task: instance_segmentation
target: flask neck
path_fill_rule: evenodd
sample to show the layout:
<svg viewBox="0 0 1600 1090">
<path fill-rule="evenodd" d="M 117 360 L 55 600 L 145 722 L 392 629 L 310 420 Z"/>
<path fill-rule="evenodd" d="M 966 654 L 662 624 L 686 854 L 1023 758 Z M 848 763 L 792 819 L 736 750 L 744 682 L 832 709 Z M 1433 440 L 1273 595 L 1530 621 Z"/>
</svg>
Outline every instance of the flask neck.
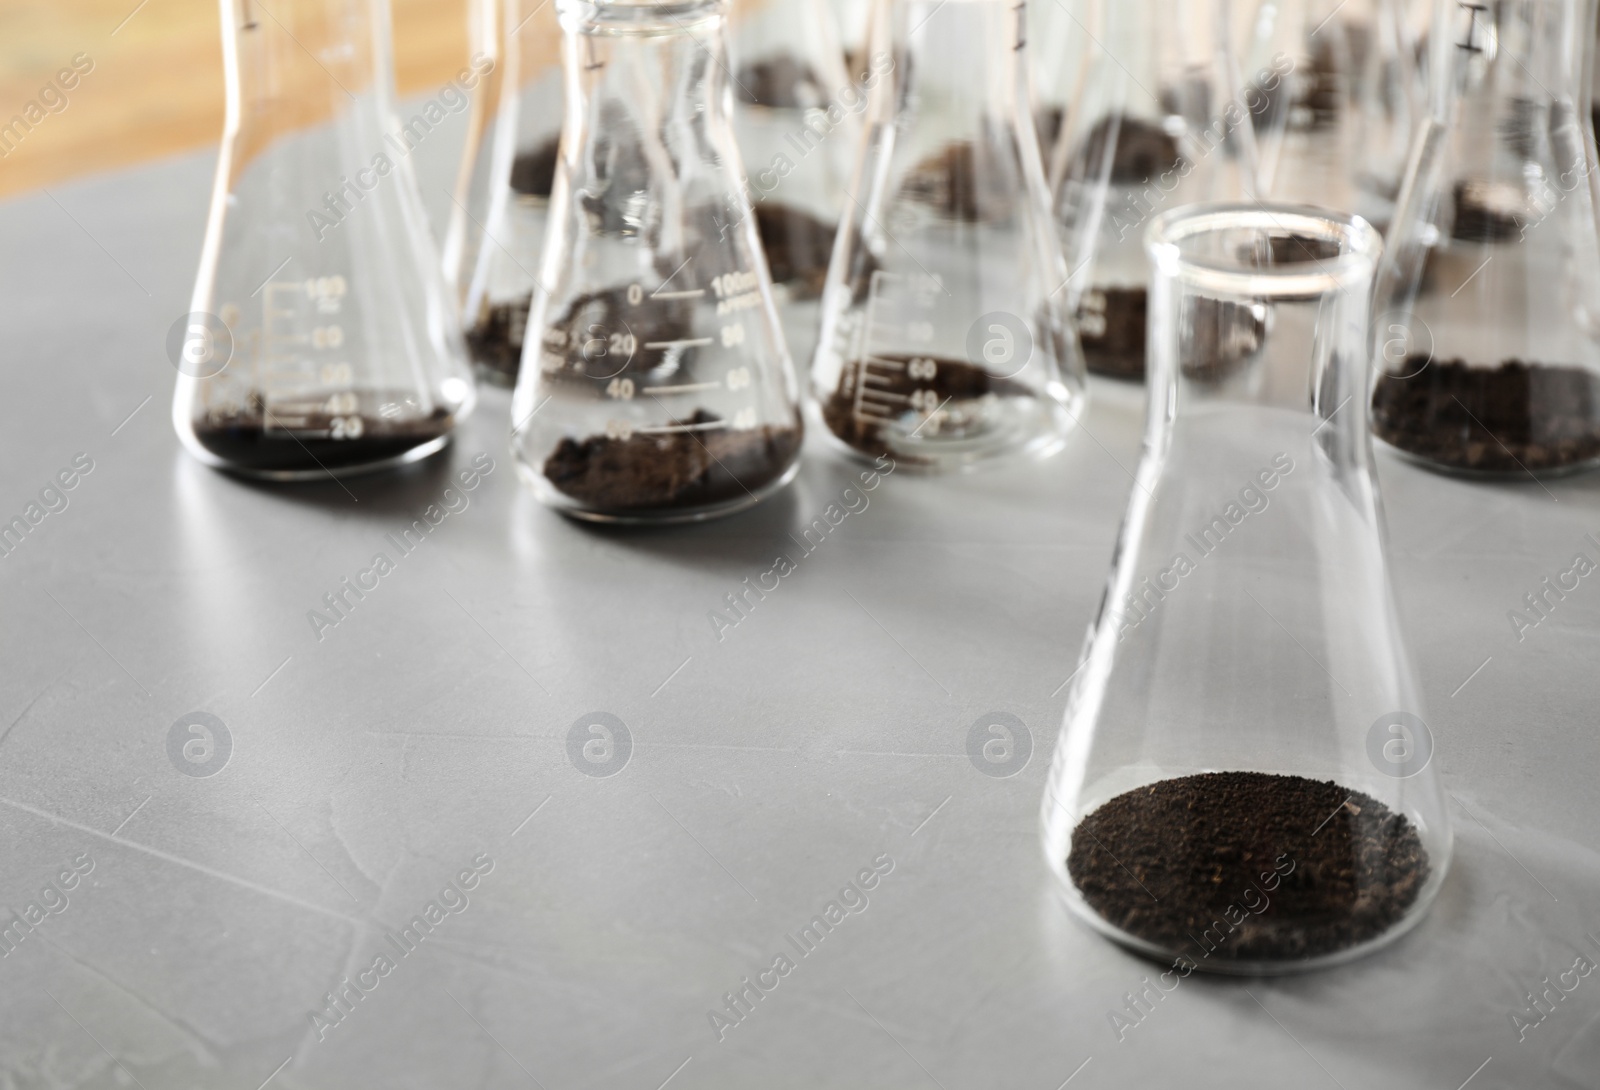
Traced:
<svg viewBox="0 0 1600 1090">
<path fill-rule="evenodd" d="M 674 3 L 644 4 L 633 2 L 601 3 L 564 0 L 559 10 L 563 31 L 569 132 L 592 137 L 605 131 L 613 141 L 630 132 L 645 146 L 664 138 L 667 128 L 727 126 L 727 82 L 728 60 L 725 6 L 722 0 L 683 0 Z"/>
<path fill-rule="evenodd" d="M 225 0 L 222 7 L 228 133 L 236 134 L 245 128 L 262 141 L 345 114 L 354 105 L 380 95 L 385 103 L 392 80 L 392 67 L 388 0 L 277 0 L 269 6 L 257 0 Z"/>
<path fill-rule="evenodd" d="M 879 96 L 874 110 L 879 121 L 887 124 L 907 105 L 919 115 L 936 116 L 953 128 L 976 129 L 1001 125 L 1021 126 L 1028 93 L 1025 5 L 1008 0 L 967 0 L 959 3 L 942 0 L 893 0 L 885 29 L 901 88 L 896 96 Z"/>
<path fill-rule="evenodd" d="M 1343 462 L 1367 463 L 1364 404 L 1369 358 L 1370 293 L 1382 240 L 1365 221 L 1308 207 L 1253 204 L 1200 205 L 1167 213 L 1153 222 L 1145 243 L 1153 265 L 1149 383 L 1153 416 L 1169 421 L 1172 408 L 1182 402 L 1192 423 L 1207 410 L 1248 406 L 1281 410 L 1281 417 L 1303 416 L 1325 449 L 1344 450 Z"/>
</svg>

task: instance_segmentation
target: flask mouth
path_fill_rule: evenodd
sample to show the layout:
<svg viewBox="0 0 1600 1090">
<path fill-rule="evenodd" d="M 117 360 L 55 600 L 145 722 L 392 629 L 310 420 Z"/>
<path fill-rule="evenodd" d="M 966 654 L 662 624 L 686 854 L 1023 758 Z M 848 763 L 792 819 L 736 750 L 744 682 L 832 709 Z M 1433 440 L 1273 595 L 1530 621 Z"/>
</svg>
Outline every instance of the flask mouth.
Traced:
<svg viewBox="0 0 1600 1090">
<path fill-rule="evenodd" d="M 1146 231 L 1145 247 L 1157 272 L 1216 293 L 1264 298 L 1303 298 L 1336 290 L 1367 289 L 1383 247 L 1381 235 L 1362 217 L 1309 206 L 1280 203 L 1227 203 L 1194 204 L 1159 215 Z"/>
<path fill-rule="evenodd" d="M 558 13 L 562 22 L 583 30 L 610 33 L 643 34 L 682 32 L 698 22 L 726 16 L 729 0 L 556 0 Z"/>
</svg>

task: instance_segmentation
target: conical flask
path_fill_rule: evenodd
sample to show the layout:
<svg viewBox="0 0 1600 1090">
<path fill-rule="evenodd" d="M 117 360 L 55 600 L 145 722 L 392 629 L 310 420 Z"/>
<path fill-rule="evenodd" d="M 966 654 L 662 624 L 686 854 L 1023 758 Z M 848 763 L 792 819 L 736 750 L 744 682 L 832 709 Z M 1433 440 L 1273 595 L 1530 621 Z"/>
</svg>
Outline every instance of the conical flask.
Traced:
<svg viewBox="0 0 1600 1090">
<path fill-rule="evenodd" d="M 1597 159 L 1586 107 L 1595 14 L 1594 0 L 1500 0 L 1488 5 L 1447 1 L 1436 14 L 1432 40 L 1433 112 L 1416 149 L 1398 207 L 1378 296 L 1389 310 L 1378 333 L 1379 365 L 1371 402 L 1374 435 L 1423 464 L 1459 472 L 1518 476 L 1579 469 L 1600 462 L 1600 229 L 1596 220 Z"/>
<path fill-rule="evenodd" d="M 1050 177 L 1075 279 L 1072 295 L 1084 359 L 1091 374 L 1139 381 L 1145 373 L 1149 265 L 1142 243 L 1143 229 L 1156 214 L 1202 201 L 1235 200 L 1254 196 L 1254 166 L 1250 106 L 1260 106 L 1283 74 L 1272 68 L 1258 73 L 1256 83 L 1268 90 L 1249 97 L 1238 84 L 1228 40 L 1227 0 L 1201 0 L 1175 7 L 1157 0 L 1100 3 L 1102 48 L 1095 50 L 1053 158 Z M 1229 311 L 1228 318 L 1239 326 L 1229 341 L 1247 349 L 1257 335 L 1252 313 Z"/>
<path fill-rule="evenodd" d="M 1271 200 L 1313 204 L 1334 210 L 1361 214 L 1382 231 L 1388 227 L 1412 140 L 1423 111 L 1415 61 L 1415 43 L 1404 17 L 1404 0 L 1260 0 L 1241 29 L 1247 40 L 1239 49 L 1245 72 L 1286 70 L 1273 89 L 1254 88 L 1261 96 L 1261 108 L 1252 111 L 1258 159 L 1258 196 Z"/>
<path fill-rule="evenodd" d="M 1392 598 L 1367 426 L 1358 408 L 1367 389 L 1369 298 L 1379 237 L 1364 221 L 1299 206 L 1241 204 L 1196 206 L 1157 217 L 1149 229 L 1153 305 L 1146 444 L 1104 597 L 1074 680 L 1043 806 L 1045 851 L 1070 907 L 1099 931 L 1134 950 L 1192 968 L 1226 972 L 1283 973 L 1343 961 L 1393 939 L 1419 920 L 1440 886 L 1450 858 L 1451 834 L 1420 698 Z M 1264 338 L 1254 351 L 1221 367 L 1219 308 L 1265 306 Z M 1296 262 L 1282 259 L 1304 247 L 1319 255 Z"/>
<path fill-rule="evenodd" d="M 808 359 L 817 334 L 818 309 L 840 215 L 847 204 L 847 187 L 870 87 L 879 77 L 867 58 L 861 70 L 847 73 L 830 6 L 825 0 L 734 0 L 730 10 L 730 45 L 735 134 L 747 172 L 746 187 L 775 288 L 786 339 L 795 358 Z"/>
<path fill-rule="evenodd" d="M 725 5 L 721 1 L 557 0 L 563 32 L 567 111 L 539 279 L 548 291 L 536 292 L 513 406 L 514 446 L 521 468 L 541 499 L 567 514 L 599 521 L 674 521 L 709 517 L 747 507 L 785 484 L 797 469 L 802 432 L 795 373 L 782 334 L 728 113 Z"/>
<path fill-rule="evenodd" d="M 1004 0 L 889 0 L 877 9 L 872 57 L 888 70 L 872 89 L 862 150 L 829 272 L 812 380 L 824 423 L 832 434 L 857 453 L 925 468 L 958 468 L 1006 455 L 1050 453 L 1061 446 L 1083 403 L 1084 377 L 1076 336 L 1065 306 L 1067 268 L 1050 218 L 1048 193 L 1029 104 L 1024 5 Z"/>
<path fill-rule="evenodd" d="M 557 159 L 563 116 L 563 85 L 559 27 L 552 5 L 541 0 L 484 0 L 499 9 L 497 19 L 504 26 L 498 100 L 487 155 L 478 155 L 475 169 L 483 175 L 471 188 L 488 193 L 484 218 L 463 217 L 474 234 L 473 262 L 463 286 L 467 345 L 479 378 L 498 386 L 514 386 L 520 367 L 529 313 L 532 308 Z"/>
<path fill-rule="evenodd" d="M 402 130 L 394 119 L 388 7 L 384 0 L 284 0 L 268 8 L 251 0 L 221 0 L 228 117 L 191 311 L 171 332 L 180 371 L 172 411 L 178 435 L 193 455 L 214 466 L 277 479 L 317 478 L 414 460 L 441 448 L 475 401 L 455 311 L 443 287 L 439 262 L 412 173 L 410 155 L 425 135 Z"/>
</svg>

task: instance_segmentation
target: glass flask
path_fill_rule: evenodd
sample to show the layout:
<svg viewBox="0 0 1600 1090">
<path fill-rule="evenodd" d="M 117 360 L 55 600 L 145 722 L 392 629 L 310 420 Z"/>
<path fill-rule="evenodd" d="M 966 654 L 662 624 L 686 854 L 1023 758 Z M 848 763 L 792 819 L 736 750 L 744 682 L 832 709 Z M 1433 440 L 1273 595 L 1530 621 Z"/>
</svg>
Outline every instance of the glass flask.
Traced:
<svg viewBox="0 0 1600 1090">
<path fill-rule="evenodd" d="M 1150 225 L 1153 313 L 1145 448 L 1104 596 L 1074 678 L 1043 805 L 1044 846 L 1069 907 L 1101 933 L 1141 953 L 1220 973 L 1284 973 L 1349 960 L 1397 936 L 1419 920 L 1442 883 L 1452 848 L 1447 809 L 1431 762 L 1432 744 L 1390 587 L 1369 436 L 1360 406 L 1367 387 L 1369 296 L 1380 237 L 1364 221 L 1307 207 L 1236 203 L 1193 207 L 1163 214 Z M 1235 328 L 1216 317 L 1228 307 L 1266 308 L 1262 339 L 1244 355 L 1225 344 Z"/>
<path fill-rule="evenodd" d="M 441 245 L 445 283 L 458 306 L 462 304 L 475 267 L 490 203 L 494 144 L 490 138 L 501 98 L 500 85 L 505 63 L 503 38 L 508 28 L 505 17 L 509 0 L 470 0 L 467 7 L 469 52 L 475 69 L 483 73 L 470 90 L 470 101 L 461 157 Z"/>
<path fill-rule="evenodd" d="M 1075 280 L 1072 296 L 1084 359 L 1091 374 L 1138 381 L 1145 375 L 1149 264 L 1141 241 L 1144 228 L 1155 214 L 1201 201 L 1254 197 L 1254 148 L 1247 104 L 1261 105 L 1259 95 L 1247 97 L 1239 86 L 1228 44 L 1228 0 L 1205 0 L 1174 6 L 1158 0 L 1131 0 L 1101 5 L 1100 47 L 1093 55 L 1051 166 L 1052 187 Z M 1227 312 L 1241 327 L 1229 342 L 1249 346 L 1255 323 L 1250 311 Z M 1268 67 L 1255 81 L 1270 94 L 1283 74 Z"/>
<path fill-rule="evenodd" d="M 209 465 L 273 479 L 320 478 L 414 460 L 444 447 L 453 426 L 473 408 L 475 395 L 460 340 L 457 313 L 448 297 L 409 159 L 422 135 L 400 129 L 394 117 L 388 5 L 384 0 L 282 0 L 269 11 L 254 0 L 221 0 L 227 93 L 226 123 L 192 307 L 168 338 L 180 368 L 172 412 L 176 429 L 188 450 Z"/>
<path fill-rule="evenodd" d="M 831 7 L 825 0 L 734 0 L 730 9 L 730 45 L 736 140 L 747 171 L 746 188 L 775 288 L 786 339 L 794 356 L 808 358 L 818 327 L 818 309 L 840 215 L 846 205 L 848 176 L 859 141 L 860 120 L 871 87 L 881 76 L 867 57 L 858 69 L 847 73 Z"/>
<path fill-rule="evenodd" d="M 1067 268 L 1049 214 L 1049 199 L 1029 104 L 1024 5 L 1004 0 L 891 0 L 879 7 L 872 54 L 892 66 L 872 90 L 852 193 L 830 266 L 812 378 L 822 421 L 833 436 L 857 453 L 927 469 L 959 468 L 1006 455 L 1048 454 L 1061 446 L 1083 403 L 1084 381 L 1077 337 L 1065 307 Z"/>
<path fill-rule="evenodd" d="M 504 28 L 499 96 L 487 155 L 480 155 L 474 168 L 482 174 L 472 187 L 487 192 L 487 206 L 482 218 L 466 217 L 475 232 L 473 263 L 462 289 L 467 346 L 480 379 L 498 386 L 514 386 L 520 368 L 527 324 L 536 288 L 541 249 L 548 218 L 563 117 L 563 95 L 559 24 L 548 0 L 484 0 L 500 9 L 498 17 Z"/>
<path fill-rule="evenodd" d="M 1464 473 L 1520 475 L 1576 470 L 1600 461 L 1600 239 L 1595 210 L 1596 157 L 1586 95 L 1595 20 L 1595 0 L 1501 0 L 1489 5 L 1445 0 L 1436 16 L 1431 67 L 1434 108 L 1416 149 L 1400 200 L 1377 296 L 1389 310 L 1377 337 L 1378 368 L 1371 396 L 1372 430 L 1382 441 L 1425 465 Z"/>
<path fill-rule="evenodd" d="M 1416 45 L 1405 17 L 1404 0 L 1259 0 L 1245 29 L 1246 41 L 1240 50 L 1251 101 L 1258 158 L 1258 195 L 1264 199 L 1305 203 L 1362 215 L 1381 230 L 1387 229 L 1423 104 L 1416 69 Z M 1250 73 L 1283 72 L 1275 88 L 1263 89 Z"/>
<path fill-rule="evenodd" d="M 719 515 L 749 506 L 787 483 L 797 469 L 802 433 L 797 384 L 779 322 L 728 112 L 725 5 L 719 0 L 557 0 L 563 34 L 567 108 L 540 276 L 548 291 L 536 293 L 513 408 L 513 444 L 523 473 L 543 501 L 570 515 L 600 521 L 681 521 Z"/>
</svg>

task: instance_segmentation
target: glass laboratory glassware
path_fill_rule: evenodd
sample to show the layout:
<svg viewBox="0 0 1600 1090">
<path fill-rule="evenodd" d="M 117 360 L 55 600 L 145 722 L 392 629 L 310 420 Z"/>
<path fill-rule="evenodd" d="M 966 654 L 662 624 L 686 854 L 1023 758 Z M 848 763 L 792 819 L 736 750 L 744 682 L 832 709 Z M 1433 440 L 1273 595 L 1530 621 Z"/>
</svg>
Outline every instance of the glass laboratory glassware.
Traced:
<svg viewBox="0 0 1600 1090">
<path fill-rule="evenodd" d="M 1004 0 L 891 0 L 879 7 L 873 53 L 885 53 L 893 68 L 872 90 L 852 195 L 830 266 L 812 378 L 822 421 L 832 435 L 858 454 L 930 469 L 960 468 L 1007 455 L 1044 455 L 1060 448 L 1084 401 L 1084 379 L 1076 335 L 1063 303 L 1068 271 L 1049 215 L 1049 199 L 1029 104 L 1024 5 Z"/>
<path fill-rule="evenodd" d="M 746 508 L 781 487 L 797 471 L 802 432 L 796 376 L 783 338 L 728 113 L 725 5 L 719 0 L 557 0 L 563 34 L 567 109 L 540 277 L 548 292 L 536 293 L 513 408 L 513 443 L 523 474 L 543 501 L 570 515 L 598 521 L 683 521 Z"/>
<path fill-rule="evenodd" d="M 488 197 L 486 212 L 478 224 L 475 259 L 464 287 L 463 311 L 466 324 L 466 343 L 480 378 L 497 386 L 514 386 L 520 366 L 529 314 L 531 310 L 556 167 L 563 114 L 563 95 L 559 24 L 548 0 L 486 0 L 501 8 L 500 17 L 506 29 L 502 51 L 500 96 L 487 156 L 479 160 Z"/>
<path fill-rule="evenodd" d="M 1247 94 L 1261 96 L 1252 112 L 1257 150 L 1259 194 L 1262 199 L 1306 203 L 1362 215 L 1382 231 L 1388 226 L 1422 105 L 1416 73 L 1415 46 L 1401 0 L 1259 0 L 1244 30 L 1248 39 L 1239 51 L 1246 72 L 1283 72 L 1277 86 L 1267 91 L 1247 83 Z"/>
<path fill-rule="evenodd" d="M 1130 0 L 1102 4 L 1103 29 L 1095 35 L 1102 44 L 1092 57 L 1051 166 L 1051 183 L 1074 277 L 1072 296 L 1084 359 L 1090 373 L 1138 381 L 1145 375 L 1149 264 L 1142 242 L 1143 229 L 1157 213 L 1202 201 L 1249 198 L 1255 195 L 1250 103 L 1239 84 L 1228 46 L 1228 0 L 1203 0 L 1175 6 L 1156 0 Z M 1229 309 L 1225 315 L 1240 326 L 1229 342 L 1246 349 L 1256 335 L 1253 313 Z M 1258 73 L 1257 83 L 1271 92 L 1282 74 L 1271 69 Z"/>
<path fill-rule="evenodd" d="M 1419 919 L 1440 887 L 1450 857 L 1451 829 L 1431 758 L 1431 743 L 1391 590 L 1368 429 L 1358 406 L 1367 388 L 1369 297 L 1380 238 L 1365 221 L 1307 207 L 1237 203 L 1200 206 L 1163 214 L 1149 226 L 1153 314 L 1144 451 L 1104 596 L 1073 682 L 1042 812 L 1046 854 L 1069 906 L 1097 930 L 1139 952 L 1220 972 L 1283 973 L 1351 959 L 1397 936 Z M 1217 318 L 1222 303 L 1267 310 L 1263 338 L 1249 355 L 1232 354 L 1222 343 L 1233 331 Z"/>
<path fill-rule="evenodd" d="M 775 288 L 786 339 L 794 356 L 806 360 L 817 336 L 818 308 L 841 212 L 847 203 L 847 179 L 859 141 L 861 116 L 872 84 L 880 78 L 868 57 L 857 71 L 847 73 L 833 20 L 833 8 L 824 0 L 734 0 L 730 8 L 730 47 L 734 106 L 732 123 L 747 172 L 746 188 Z"/>
<path fill-rule="evenodd" d="M 1388 310 L 1377 338 L 1378 368 L 1371 396 L 1373 433 L 1395 449 L 1428 466 L 1470 474 L 1551 473 L 1589 467 L 1600 461 L 1600 252 L 1595 199 L 1597 160 L 1586 95 L 1595 20 L 1595 0 L 1498 0 L 1490 5 L 1445 1 L 1435 18 L 1431 59 L 1433 107 L 1402 191 L 1377 297 Z"/>
<path fill-rule="evenodd" d="M 511 0 L 470 0 L 467 6 L 469 50 L 474 67 L 483 73 L 471 90 L 466 133 L 441 247 L 445 284 L 459 307 L 463 303 L 475 267 L 492 194 L 494 143 L 490 138 L 499 107 L 505 58 L 504 39 Z"/>
<path fill-rule="evenodd" d="M 172 330 L 182 349 L 172 419 L 188 451 L 212 466 L 280 480 L 320 478 L 415 460 L 440 449 L 476 400 L 452 307 L 408 158 L 415 143 L 394 121 L 388 6 L 385 0 L 283 0 L 268 10 L 254 0 L 221 0 L 227 93 L 226 123 L 202 256 L 189 314 Z"/>
</svg>

